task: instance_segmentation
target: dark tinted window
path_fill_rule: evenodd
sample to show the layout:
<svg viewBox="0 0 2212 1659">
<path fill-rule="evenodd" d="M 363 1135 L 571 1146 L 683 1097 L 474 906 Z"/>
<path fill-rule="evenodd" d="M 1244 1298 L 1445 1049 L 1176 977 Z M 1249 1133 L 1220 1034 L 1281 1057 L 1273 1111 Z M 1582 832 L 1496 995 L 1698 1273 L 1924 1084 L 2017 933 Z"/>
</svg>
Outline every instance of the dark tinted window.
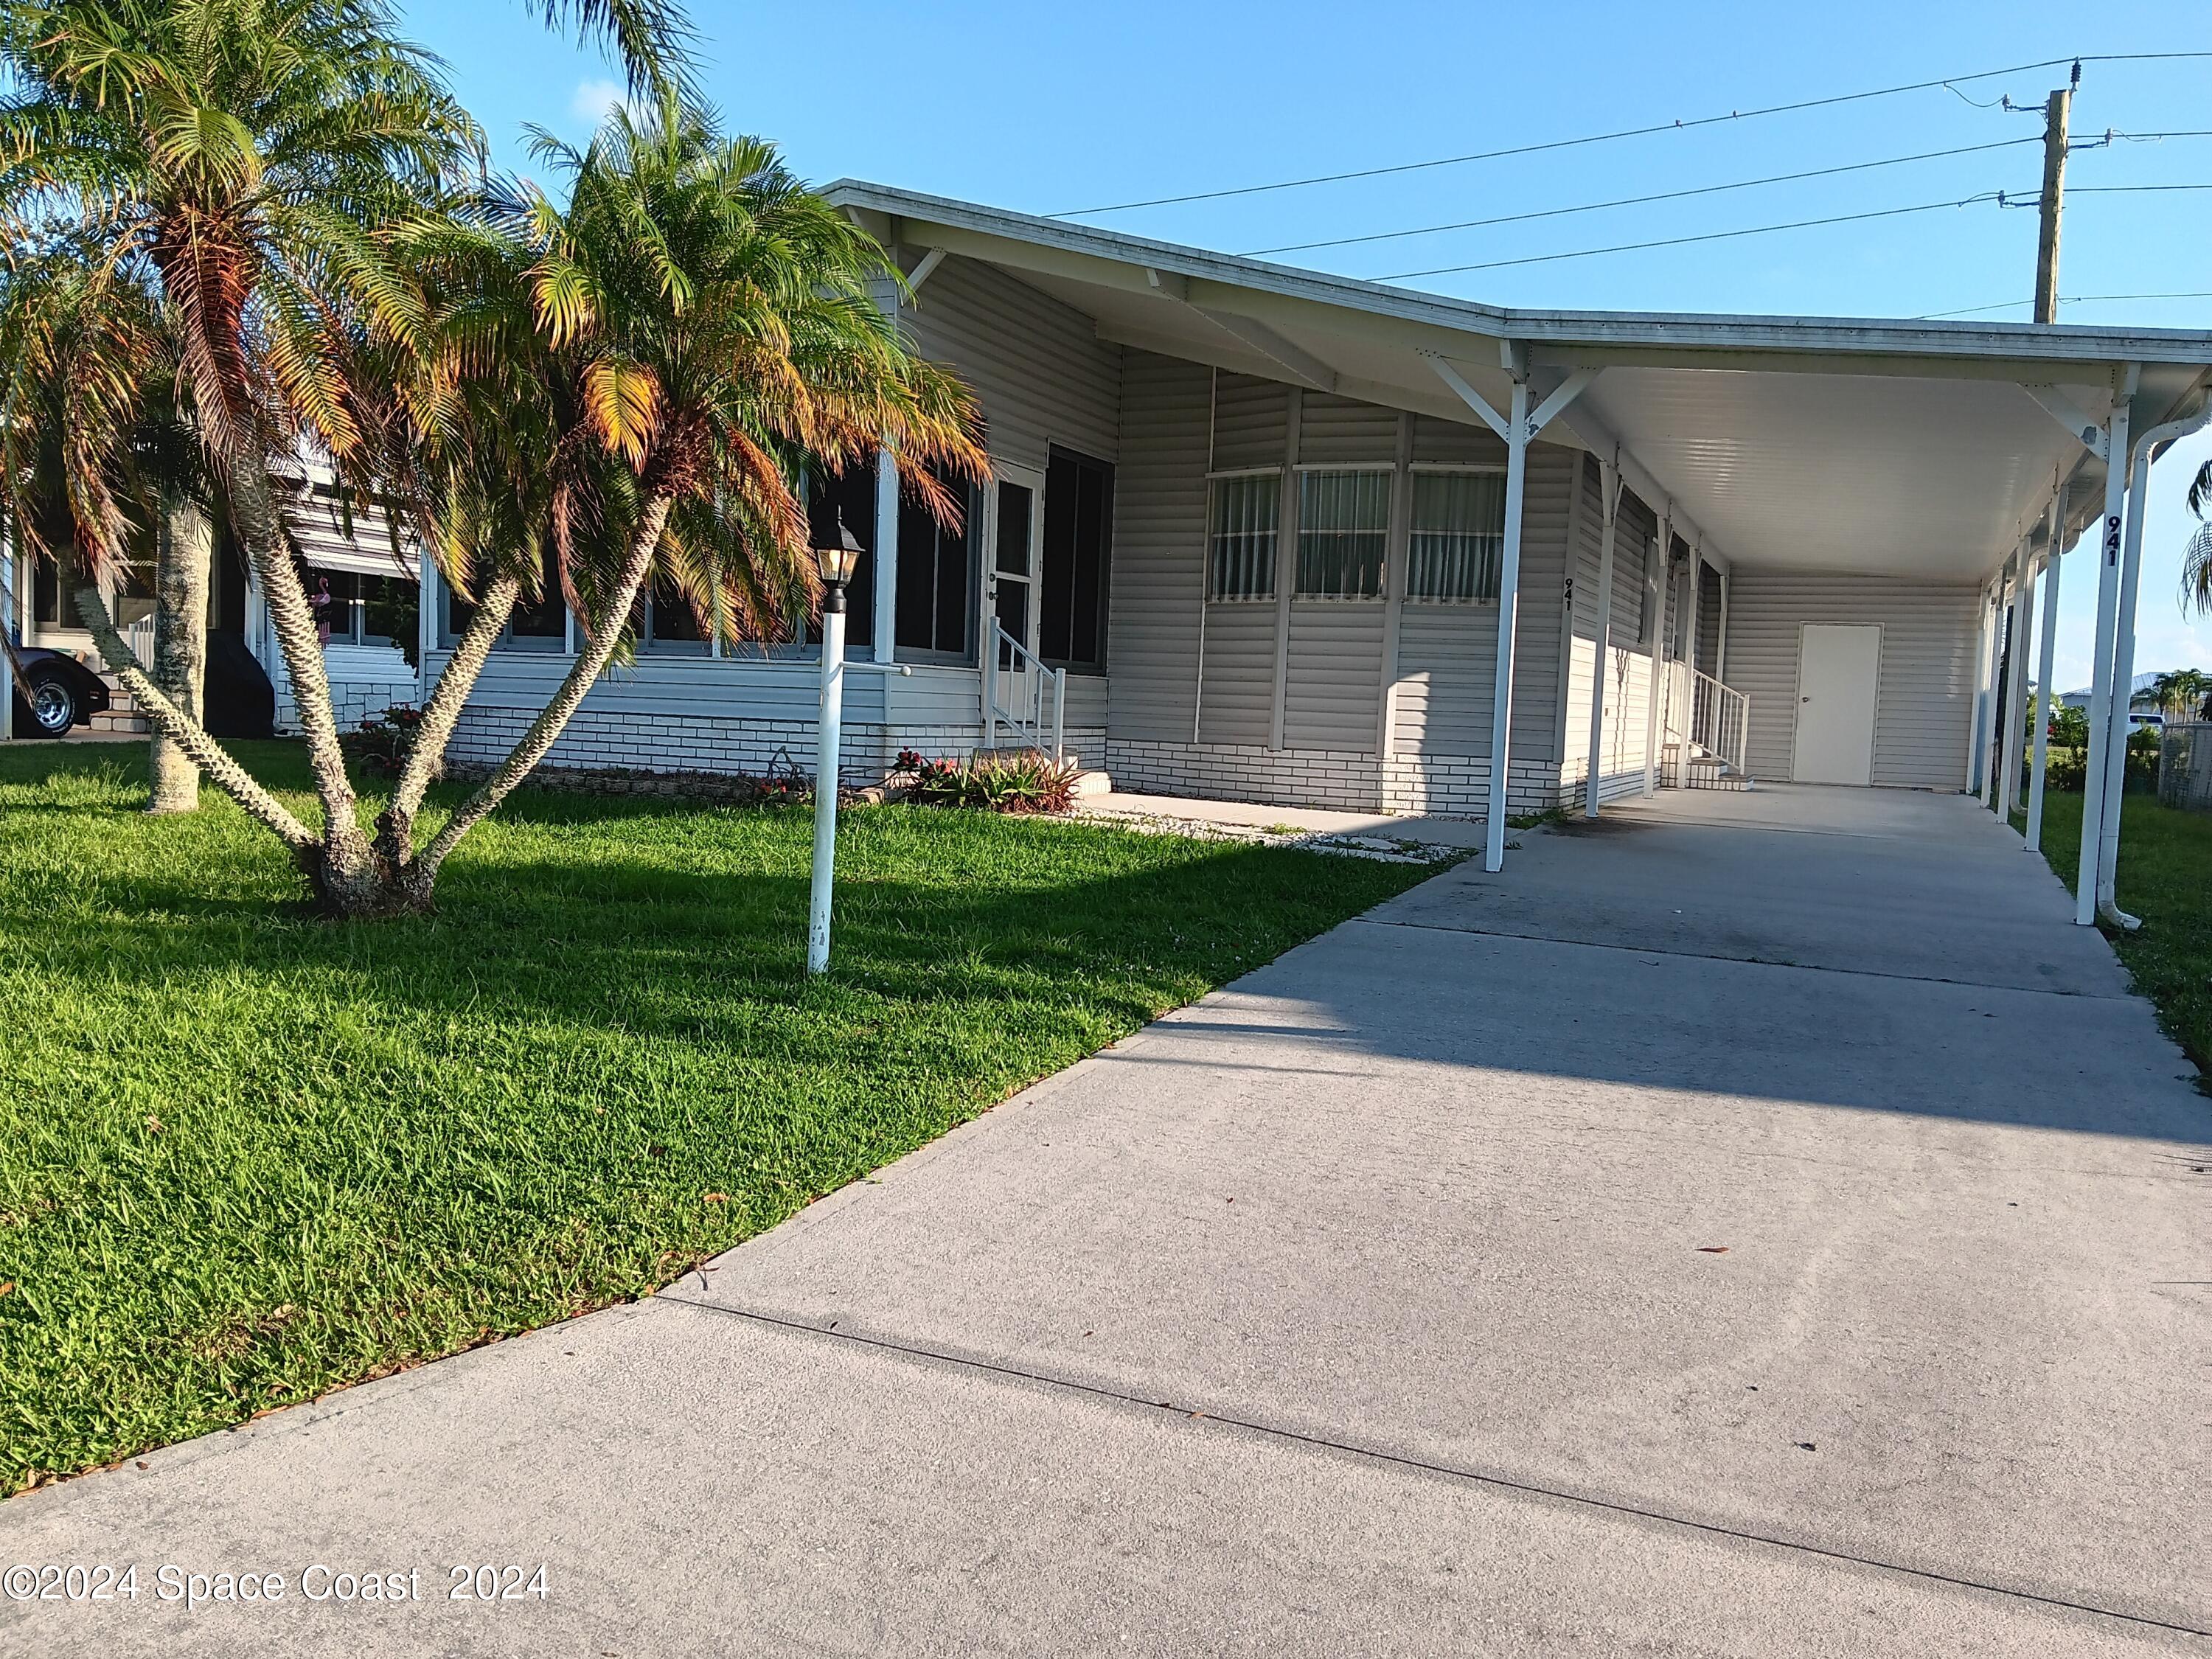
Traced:
<svg viewBox="0 0 2212 1659">
<path fill-rule="evenodd" d="M 875 465 L 872 459 L 837 475 L 816 471 L 809 480 L 808 503 L 811 546 L 829 545 L 835 540 L 839 519 L 863 550 L 848 587 L 847 649 L 867 648 L 872 638 L 873 552 L 875 539 Z M 810 622 L 805 636 L 809 642 L 818 643 L 821 637 L 818 623 Z"/>
<path fill-rule="evenodd" d="M 1048 664 L 1102 670 L 1105 661 L 1105 630 L 1114 474 L 1109 464 L 1056 449 L 1050 455 L 1047 476 L 1040 586 L 1039 653 Z"/>
<path fill-rule="evenodd" d="M 897 610 L 895 643 L 898 649 L 965 659 L 969 653 L 973 606 L 969 526 L 974 514 L 963 485 L 950 486 L 963 507 L 957 526 L 942 526 L 922 502 L 902 493 L 899 519 Z"/>
</svg>

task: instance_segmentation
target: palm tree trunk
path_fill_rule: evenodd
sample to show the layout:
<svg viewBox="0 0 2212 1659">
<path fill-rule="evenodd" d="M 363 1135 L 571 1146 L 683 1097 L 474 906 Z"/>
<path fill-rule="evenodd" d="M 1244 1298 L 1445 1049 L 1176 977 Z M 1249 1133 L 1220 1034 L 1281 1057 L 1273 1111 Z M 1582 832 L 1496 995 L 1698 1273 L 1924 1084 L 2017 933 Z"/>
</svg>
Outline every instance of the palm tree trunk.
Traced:
<svg viewBox="0 0 2212 1659">
<path fill-rule="evenodd" d="M 322 835 L 324 875 L 315 878 L 319 892 L 331 883 L 343 888 L 373 878 L 371 848 L 356 818 L 356 800 L 339 744 L 327 674 L 313 612 L 283 530 L 267 474 L 258 453 L 243 447 L 224 458 L 234 524 L 261 587 L 287 670 L 295 712 L 308 745 L 310 763 L 325 817 Z"/>
<path fill-rule="evenodd" d="M 154 683 L 188 719 L 202 720 L 210 577 L 213 548 L 213 526 L 197 503 L 181 496 L 167 503 L 156 560 Z M 198 805 L 199 772 L 179 744 L 156 726 L 149 756 L 151 793 L 149 810 L 157 814 L 191 811 Z"/>
<path fill-rule="evenodd" d="M 409 879 L 416 904 L 427 908 L 440 866 L 459 842 L 475 824 L 495 810 L 549 751 L 611 659 L 651 564 L 673 503 L 673 495 L 659 492 L 649 498 L 611 596 L 599 634 L 580 655 L 559 689 L 514 748 L 482 787 L 458 810 L 410 866 Z"/>
<path fill-rule="evenodd" d="M 376 848 L 388 866 L 398 869 L 412 857 L 412 823 L 445 751 L 459 718 L 518 599 L 520 585 L 514 576 L 495 577 L 440 676 L 411 741 L 392 802 L 377 821 Z"/>
<path fill-rule="evenodd" d="M 76 590 L 77 605 L 106 664 L 159 728 L 177 744 L 185 758 L 256 820 L 274 833 L 309 873 L 320 859 L 317 836 L 254 779 L 211 736 L 153 683 L 114 627 L 104 598 L 96 585 L 87 583 Z"/>
</svg>

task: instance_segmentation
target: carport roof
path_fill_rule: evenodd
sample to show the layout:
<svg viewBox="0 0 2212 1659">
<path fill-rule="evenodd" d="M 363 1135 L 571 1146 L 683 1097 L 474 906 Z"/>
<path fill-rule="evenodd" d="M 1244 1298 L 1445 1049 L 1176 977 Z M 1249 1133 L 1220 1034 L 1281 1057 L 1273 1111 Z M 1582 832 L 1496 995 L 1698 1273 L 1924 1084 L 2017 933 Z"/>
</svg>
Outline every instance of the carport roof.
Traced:
<svg viewBox="0 0 2212 1659">
<path fill-rule="evenodd" d="M 2129 365 L 2141 371 L 2131 413 L 2137 431 L 2193 403 L 2212 374 L 2212 331 L 1943 321 L 1512 309 L 1285 266 L 848 179 L 827 192 L 894 246 L 971 258 L 999 266 L 1092 318 L 1101 339 L 1463 422 L 1474 418 L 1436 372 L 1442 357 L 1497 405 L 1508 398 L 1507 354 L 1517 351 L 1540 382 L 1588 368 L 1602 371 L 1544 436 L 1621 459 L 1630 486 L 1655 504 L 1672 502 L 1678 530 L 1722 563 L 1970 580 L 1983 580 L 2041 522 L 2055 486 L 2074 480 L 2068 518 L 2077 527 L 2100 513 L 2104 466 L 2052 415 L 2047 399 L 2100 423 L 2117 404 Z"/>
</svg>

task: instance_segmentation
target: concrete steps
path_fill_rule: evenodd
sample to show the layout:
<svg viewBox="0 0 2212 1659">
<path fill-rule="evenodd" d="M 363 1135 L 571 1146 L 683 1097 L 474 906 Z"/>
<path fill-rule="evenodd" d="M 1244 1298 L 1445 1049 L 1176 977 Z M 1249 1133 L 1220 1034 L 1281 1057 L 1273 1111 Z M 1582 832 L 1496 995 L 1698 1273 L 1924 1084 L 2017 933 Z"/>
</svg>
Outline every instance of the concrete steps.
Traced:
<svg viewBox="0 0 2212 1659">
<path fill-rule="evenodd" d="M 103 674 L 101 678 L 108 685 L 111 701 L 108 710 L 94 715 L 88 723 L 88 729 L 95 732 L 118 735 L 150 735 L 153 728 L 149 718 L 112 677 Z"/>
</svg>

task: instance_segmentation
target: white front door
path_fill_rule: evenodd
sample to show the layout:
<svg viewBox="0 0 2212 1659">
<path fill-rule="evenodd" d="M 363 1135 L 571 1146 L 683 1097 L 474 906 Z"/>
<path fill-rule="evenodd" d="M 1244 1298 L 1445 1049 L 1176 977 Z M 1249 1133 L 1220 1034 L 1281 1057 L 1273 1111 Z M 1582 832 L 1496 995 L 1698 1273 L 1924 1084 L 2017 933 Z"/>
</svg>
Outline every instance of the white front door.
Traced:
<svg viewBox="0 0 2212 1659">
<path fill-rule="evenodd" d="M 1037 699 L 1036 651 L 1038 614 L 1036 588 L 1042 521 L 1043 476 L 1028 469 L 1000 465 L 989 497 L 989 539 L 981 586 L 982 711 L 988 734 L 997 719 L 1012 715 L 1030 719 Z"/>
<path fill-rule="evenodd" d="M 1802 625 L 1793 777 L 1796 782 L 1868 786 L 1871 777 L 1882 631 L 1879 625 L 1807 624 Z"/>
</svg>

